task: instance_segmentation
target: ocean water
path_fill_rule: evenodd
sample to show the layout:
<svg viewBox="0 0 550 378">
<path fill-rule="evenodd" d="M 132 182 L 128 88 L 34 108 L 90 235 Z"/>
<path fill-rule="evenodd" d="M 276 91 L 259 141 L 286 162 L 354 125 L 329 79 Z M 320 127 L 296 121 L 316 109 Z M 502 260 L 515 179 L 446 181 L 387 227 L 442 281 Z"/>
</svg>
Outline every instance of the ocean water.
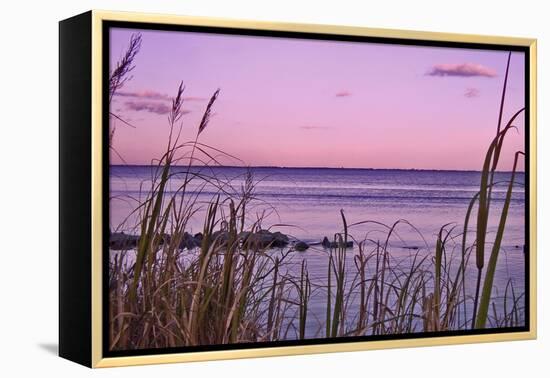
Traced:
<svg viewBox="0 0 550 378">
<path fill-rule="evenodd" d="M 254 207 L 250 207 L 251 220 L 263 215 L 265 228 L 277 224 L 285 224 L 273 228 L 306 241 L 317 241 L 326 235 L 330 238 L 343 227 L 339 210 L 344 209 L 348 224 L 366 221 L 376 221 L 389 225 L 400 219 L 407 220 L 419 230 L 429 244 L 434 244 L 435 236 L 441 226 L 447 224 L 462 226 L 469 202 L 479 189 L 480 173 L 471 171 L 383 170 L 354 169 L 282 168 L 249 168 L 256 182 Z M 110 178 L 111 212 L 111 229 L 118 228 L 136 205 L 135 198 L 143 198 L 150 186 L 153 168 L 144 166 L 111 166 Z M 504 249 L 524 244 L 524 211 L 525 207 L 524 174 L 519 172 L 516 176 L 516 184 L 508 218 Z M 225 185 L 223 189 L 238 194 L 244 184 L 247 168 L 219 167 L 206 169 L 193 168 L 194 173 L 216 178 Z M 510 177 L 510 173 L 496 173 L 495 182 L 503 182 L 493 190 L 495 211 L 491 212 L 490 232 L 494 232 Z M 189 184 L 188 195 L 193 195 L 200 187 L 202 192 L 198 197 L 198 203 L 204 207 L 221 191 L 213 185 L 207 184 L 201 179 L 196 179 Z M 420 246 L 425 243 L 414 230 L 400 228 L 400 236 L 410 245 Z M 349 232 L 358 238 L 364 230 L 374 229 L 370 226 L 353 226 Z M 202 220 L 199 214 L 190 225 L 192 233 L 201 231 Z M 174 191 L 183 181 L 183 175 L 176 175 L 170 185 Z M 130 231 L 136 220 L 131 217 L 121 228 Z M 174 174 L 186 168 L 174 168 Z M 383 231 L 383 227 L 374 227 Z"/>
<path fill-rule="evenodd" d="M 200 209 L 189 224 L 188 229 L 192 233 L 201 231 L 205 207 L 219 194 L 224 198 L 229 193 L 236 196 L 241 192 L 248 172 L 252 174 L 255 184 L 254 199 L 249 207 L 249 224 L 262 218 L 262 227 L 280 231 L 294 238 L 311 243 L 320 242 L 325 235 L 330 239 L 344 228 L 340 213 L 343 209 L 349 228 L 349 234 L 355 240 L 385 241 L 389 225 L 399 222 L 389 243 L 393 258 L 407 260 L 416 249 L 432 254 L 439 230 L 444 224 L 449 228 L 455 227 L 453 234 L 458 236 L 462 231 L 466 212 L 471 199 L 478 191 L 481 173 L 472 171 L 386 170 L 314 168 L 270 168 L 260 167 L 248 168 L 225 167 L 205 168 L 193 167 L 192 174 L 202 177 L 192 180 L 187 191 L 188 199 L 196 194 L 196 204 Z M 501 294 L 509 280 L 513 280 L 516 292 L 523 292 L 525 282 L 525 259 L 523 247 L 525 243 L 525 203 L 524 174 L 518 172 L 495 279 L 495 286 Z M 150 188 L 154 168 L 147 166 L 110 166 L 110 224 L 112 229 L 135 234 L 137 218 L 131 212 Z M 496 173 L 492 203 L 487 240 L 489 245 L 494 237 L 511 173 Z M 299 254 L 298 259 L 306 259 L 312 279 L 323 280 L 327 271 L 327 253 L 320 245 Z M 174 175 L 169 190 L 175 190 L 183 183 L 185 167 L 171 170 Z M 323 314 L 326 306 L 321 296 L 312 298 L 311 311 Z M 475 268 L 469 266 L 467 291 L 471 294 L 475 280 Z M 449 254 L 458 254 L 459 238 L 450 241 Z M 357 250 L 356 246 L 345 255 L 351 267 Z M 474 235 L 476 206 L 469 226 Z"/>
</svg>

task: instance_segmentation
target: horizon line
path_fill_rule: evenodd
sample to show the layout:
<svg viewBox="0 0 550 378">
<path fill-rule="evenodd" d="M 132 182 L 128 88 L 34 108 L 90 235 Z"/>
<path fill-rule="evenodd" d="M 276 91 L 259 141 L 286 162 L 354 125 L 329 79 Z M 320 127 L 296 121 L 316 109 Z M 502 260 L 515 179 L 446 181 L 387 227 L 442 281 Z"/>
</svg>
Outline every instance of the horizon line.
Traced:
<svg viewBox="0 0 550 378">
<path fill-rule="evenodd" d="M 479 170 L 467 169 L 446 169 L 424 168 L 383 168 L 361 167 L 329 167 L 301 166 L 268 166 L 264 165 L 254 166 L 214 165 L 174 165 L 171 167 L 185 168 L 189 167 L 196 168 L 202 168 L 206 167 L 215 168 L 233 168 L 246 169 L 250 168 L 271 169 L 308 169 L 347 170 L 381 170 L 404 171 L 428 171 L 451 172 L 474 172 L 478 173 L 483 171 Z M 113 164 L 109 163 L 109 167 L 154 167 L 154 164 Z M 512 173 L 512 170 L 497 170 L 496 173 Z M 516 173 L 525 173 L 525 170 L 516 170 Z"/>
</svg>

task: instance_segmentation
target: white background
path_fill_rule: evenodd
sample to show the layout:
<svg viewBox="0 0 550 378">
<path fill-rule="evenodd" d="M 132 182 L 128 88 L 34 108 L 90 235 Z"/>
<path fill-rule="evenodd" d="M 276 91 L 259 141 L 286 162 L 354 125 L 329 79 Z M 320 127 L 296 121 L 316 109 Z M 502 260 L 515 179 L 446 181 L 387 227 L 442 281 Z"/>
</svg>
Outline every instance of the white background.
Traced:
<svg viewBox="0 0 550 378">
<path fill-rule="evenodd" d="M 431 377 L 541 377 L 550 374 L 550 333 L 546 313 L 549 283 L 547 250 L 549 246 L 550 214 L 548 170 L 550 136 L 546 125 L 549 121 L 550 29 L 546 1 L 416 0 L 349 1 L 345 0 L 319 1 L 280 0 L 260 1 L 233 0 L 125 1 L 69 1 L 65 2 L 10 0 L 2 2 L 0 29 L 0 99 L 0 159 L 1 165 L 0 200 L 0 374 L 4 377 L 27 376 L 78 376 L 186 377 L 312 377 L 316 376 Z M 539 41 L 538 77 L 539 179 L 538 297 L 539 340 L 532 341 L 347 353 L 111 369 L 92 371 L 57 357 L 58 185 L 58 21 L 92 8 L 225 17 L 305 23 L 321 23 L 449 32 L 536 37 Z"/>
</svg>

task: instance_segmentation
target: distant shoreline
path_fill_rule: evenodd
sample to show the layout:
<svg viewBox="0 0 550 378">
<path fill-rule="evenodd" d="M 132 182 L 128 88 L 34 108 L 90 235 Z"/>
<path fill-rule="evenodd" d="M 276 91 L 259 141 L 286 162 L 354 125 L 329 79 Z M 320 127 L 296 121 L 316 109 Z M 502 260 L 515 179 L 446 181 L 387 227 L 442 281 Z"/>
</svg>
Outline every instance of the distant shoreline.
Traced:
<svg viewBox="0 0 550 378">
<path fill-rule="evenodd" d="M 297 167 L 275 166 L 241 166 L 219 165 L 208 166 L 204 165 L 192 165 L 191 168 L 212 168 L 245 169 L 280 169 L 313 170 L 338 170 L 361 171 L 390 171 L 413 172 L 451 172 L 474 173 L 481 173 L 481 171 L 475 170 L 444 169 L 402 168 L 367 168 L 345 167 Z M 142 168 L 153 167 L 156 165 L 136 164 L 110 164 L 109 167 L 127 167 Z M 173 165 L 172 168 L 178 168 L 187 169 L 188 165 Z M 494 171 L 497 173 L 512 173 L 512 171 Z M 524 174 L 525 170 L 519 170 L 515 172 L 519 174 Z"/>
</svg>

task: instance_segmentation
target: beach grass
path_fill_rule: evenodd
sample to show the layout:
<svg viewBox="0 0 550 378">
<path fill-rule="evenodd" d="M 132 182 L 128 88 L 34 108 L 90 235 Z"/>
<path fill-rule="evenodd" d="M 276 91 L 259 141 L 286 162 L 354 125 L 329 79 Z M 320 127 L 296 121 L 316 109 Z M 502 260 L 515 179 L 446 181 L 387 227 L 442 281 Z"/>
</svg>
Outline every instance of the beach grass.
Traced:
<svg viewBox="0 0 550 378">
<path fill-rule="evenodd" d="M 201 134 L 207 128 L 220 91 L 216 90 L 210 98 L 192 141 L 182 141 L 184 86 L 179 84 L 168 119 L 167 147 L 163 155 L 154 163 L 155 169 L 150 181 L 140 194 L 132 214 L 138 217 L 136 246 L 111 253 L 109 275 L 109 346 L 111 350 L 123 350 L 340 337 L 398 334 L 521 326 L 524 321 L 523 293 L 517 293 L 512 280 L 508 281 L 502 297 L 495 293 L 494 280 L 514 187 L 518 160 L 523 152 L 517 152 L 493 242 L 488 243 L 489 212 L 493 211 L 492 195 L 499 158 L 505 138 L 523 109 L 519 111 L 501 129 L 502 105 L 496 135 L 489 145 L 482 169 L 479 191 L 471 198 L 463 225 L 443 224 L 435 237 L 435 249 L 417 248 L 405 259 L 397 259 L 389 241 L 399 237 L 398 227 L 408 227 L 419 233 L 410 223 L 402 219 L 389 226 L 370 219 L 350 224 L 341 210 L 341 231 L 335 233 L 328 248 L 319 250 L 326 260 L 326 274 L 321 277 L 312 275 L 306 262 L 291 244 L 283 246 L 264 245 L 254 237 L 264 230 L 265 218 L 250 213 L 250 205 L 254 197 L 254 176 L 249 172 L 242 187 L 237 189 L 208 169 L 219 164 L 219 156 L 225 153 L 198 141 Z M 192 248 L 181 246 L 186 237 L 190 219 L 205 210 L 200 244 Z M 371 224 L 385 230 L 384 237 L 353 237 L 357 226 Z M 216 187 L 217 192 L 206 205 L 197 200 L 206 184 Z M 475 260 L 475 295 L 468 294 L 470 257 Z M 312 310 L 312 300 L 321 298 L 325 308 L 321 316 Z M 352 251 L 346 246 L 351 240 L 357 245 Z M 191 182 L 198 183 L 198 189 L 188 190 Z M 475 229 L 471 230 L 471 218 L 475 219 Z M 198 163 L 201 169 L 192 169 Z"/>
</svg>

